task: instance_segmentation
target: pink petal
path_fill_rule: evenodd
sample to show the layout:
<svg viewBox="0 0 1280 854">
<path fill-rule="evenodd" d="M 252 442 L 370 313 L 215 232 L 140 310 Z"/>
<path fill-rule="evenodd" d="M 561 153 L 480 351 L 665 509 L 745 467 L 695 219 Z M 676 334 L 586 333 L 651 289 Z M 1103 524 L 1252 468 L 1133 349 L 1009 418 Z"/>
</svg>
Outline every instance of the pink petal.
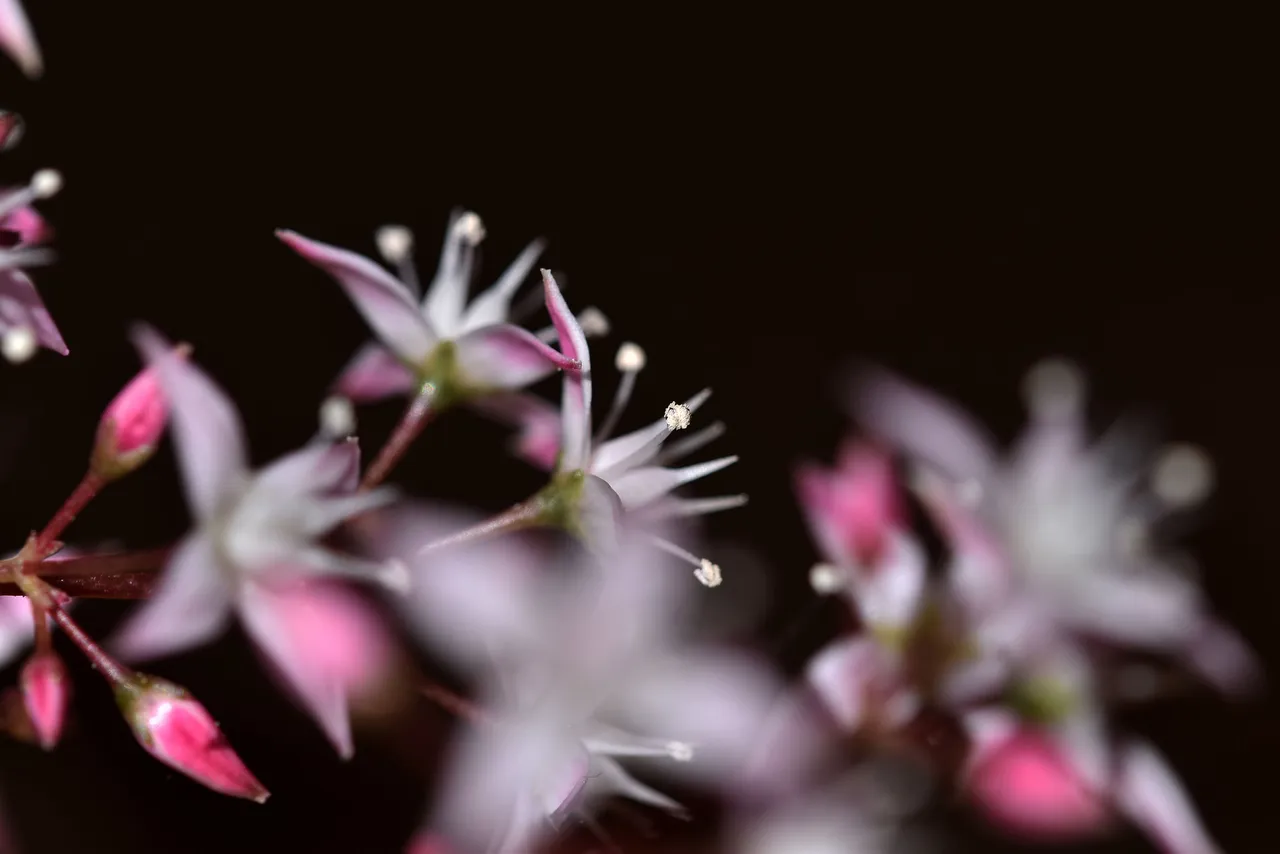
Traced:
<svg viewBox="0 0 1280 854">
<path fill-rule="evenodd" d="M 840 725 L 849 732 L 857 731 L 863 724 L 870 710 L 869 705 L 885 692 L 883 687 L 897 681 L 891 662 L 876 642 L 866 638 L 850 638 L 828 645 L 811 660 L 806 669 L 806 680 L 826 708 Z"/>
<path fill-rule="evenodd" d="M 877 563 L 891 533 L 901 529 L 905 523 L 905 514 L 891 458 L 875 447 L 859 442 L 846 442 L 835 471 L 827 472 L 815 466 L 806 466 L 797 473 L 797 488 L 811 528 L 831 560 L 844 565 L 869 566 Z"/>
<path fill-rule="evenodd" d="M 1160 755 L 1147 744 L 1133 744 L 1123 750 L 1115 795 L 1118 806 L 1130 820 L 1147 832 L 1166 854 L 1220 854 L 1221 850 L 1206 832 L 1186 791 Z"/>
<path fill-rule="evenodd" d="M 304 258 L 330 275 L 342 286 L 361 314 L 380 339 L 405 361 L 414 364 L 422 363 L 437 343 L 437 337 L 404 285 L 372 261 L 349 251 L 308 239 L 289 230 L 277 230 L 277 237 Z"/>
<path fill-rule="evenodd" d="M 546 304 L 557 332 L 561 352 L 568 358 L 577 360 L 580 364 L 580 372 L 565 372 L 562 406 L 562 426 L 563 434 L 561 467 L 567 471 L 584 469 L 590 460 L 592 387 L 590 357 L 586 337 L 576 318 L 569 309 L 556 283 L 549 270 L 542 270 Z"/>
<path fill-rule="evenodd" d="M 580 367 L 576 361 L 568 359 L 524 329 L 507 324 L 473 330 L 456 340 L 458 367 L 466 381 L 482 388 L 512 390 L 529 385 L 559 369 L 575 371 Z"/>
<path fill-rule="evenodd" d="M 529 274 L 538 258 L 545 249 L 545 242 L 541 240 L 532 241 L 495 283 L 472 300 L 463 317 L 462 325 L 463 329 L 472 330 L 507 322 L 510 314 L 510 303 L 514 294 Z"/>
<path fill-rule="evenodd" d="M 336 666 L 329 645 L 317 649 L 307 645 L 323 635 L 324 627 L 314 621 L 326 622 L 325 615 L 313 612 L 303 620 L 299 610 L 310 606 L 292 598 L 295 594 L 288 591 L 279 591 L 262 584 L 249 584 L 242 587 L 238 609 L 246 631 L 327 736 L 342 758 L 349 758 L 354 752 L 348 713 L 345 674 Z M 332 631 L 350 627 L 335 625 L 328 626 Z"/>
<path fill-rule="evenodd" d="M 230 595 L 224 569 L 219 564 L 213 541 L 208 535 L 198 533 L 185 539 L 175 551 L 153 596 L 134 613 L 117 635 L 112 645 L 124 658 L 143 659 L 180 652 L 210 640 L 225 627 L 230 611 Z"/>
<path fill-rule="evenodd" d="M 41 75 L 43 68 L 42 56 L 26 15 L 18 0 L 0 0 L 0 48 L 9 54 L 21 68 L 28 77 L 36 78 Z"/>
<path fill-rule="evenodd" d="M 6 666 L 19 652 L 32 642 L 34 627 L 30 603 L 24 596 L 2 596 L 0 600 L 0 667 Z"/>
<path fill-rule="evenodd" d="M 45 219 L 30 205 L 24 205 L 0 217 L 0 231 L 8 231 L 17 233 L 19 247 L 38 245 L 47 242 L 52 236 L 52 230 Z M 14 189 L 0 191 L 0 207 L 4 207 L 2 202 Z M 0 138 L 0 146 L 4 143 Z"/>
<path fill-rule="evenodd" d="M 352 439 L 331 443 L 317 443 L 285 455 L 261 470 L 256 476 L 258 483 L 280 494 L 303 496 L 336 495 L 351 491 L 350 487 L 354 472 L 358 473 L 360 456 L 358 442 Z"/>
<path fill-rule="evenodd" d="M 393 354 L 380 344 L 370 343 L 361 348 L 343 369 L 334 385 L 334 391 L 358 402 L 372 402 L 409 393 L 413 388 L 415 380 L 413 372 Z"/>
<path fill-rule="evenodd" d="M 514 453 L 533 465 L 548 471 L 554 469 L 560 446 L 561 418 L 559 409 L 532 395 L 515 393 L 486 395 L 471 399 L 471 405 L 485 414 L 518 428 L 520 432 L 513 443 Z"/>
<path fill-rule="evenodd" d="M 67 355 L 69 351 L 57 327 L 30 278 L 23 271 L 12 270 L 0 270 L 0 333 L 16 327 L 26 326 L 34 330 L 37 339 L 41 345 L 62 355 Z"/>
</svg>

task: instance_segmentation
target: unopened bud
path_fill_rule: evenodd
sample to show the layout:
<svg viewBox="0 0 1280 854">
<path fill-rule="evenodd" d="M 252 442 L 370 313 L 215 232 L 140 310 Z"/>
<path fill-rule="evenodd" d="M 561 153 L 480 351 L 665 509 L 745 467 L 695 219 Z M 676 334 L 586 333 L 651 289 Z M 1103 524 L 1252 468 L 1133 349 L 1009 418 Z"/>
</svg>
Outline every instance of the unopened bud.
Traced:
<svg viewBox="0 0 1280 854">
<path fill-rule="evenodd" d="M 52 749 L 58 741 L 62 730 L 71 689 L 70 682 L 63 661 L 53 652 L 37 652 L 24 665 L 20 678 L 25 709 L 41 745 L 46 750 Z"/>
<path fill-rule="evenodd" d="M 104 479 L 113 480 L 132 472 L 148 460 L 153 453 L 166 426 L 168 418 L 168 402 L 162 390 L 155 367 L 147 367 L 134 377 L 118 394 L 107 407 L 100 422 L 91 459 L 91 469 Z M 174 353 L 183 360 L 189 356 L 192 347 L 184 344 L 175 348 Z"/>
<path fill-rule="evenodd" d="M 116 689 L 116 699 L 138 742 L 157 759 L 214 791 L 263 803 L 270 793 L 253 775 L 238 757 L 209 713 L 185 688 L 155 677 L 138 674 Z"/>
</svg>

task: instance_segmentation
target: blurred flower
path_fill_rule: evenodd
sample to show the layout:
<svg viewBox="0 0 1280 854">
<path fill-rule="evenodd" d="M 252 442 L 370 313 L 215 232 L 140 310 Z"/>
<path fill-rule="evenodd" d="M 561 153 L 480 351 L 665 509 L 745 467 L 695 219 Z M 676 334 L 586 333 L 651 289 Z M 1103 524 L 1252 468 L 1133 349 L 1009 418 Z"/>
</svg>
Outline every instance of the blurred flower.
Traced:
<svg viewBox="0 0 1280 854">
<path fill-rule="evenodd" d="M 856 773 L 817 789 L 798 792 L 787 802 L 737 822 L 731 850 L 736 854 L 887 854 L 892 851 L 908 851 L 899 843 L 897 822 L 890 816 L 879 814 L 867 797 L 864 782 Z"/>
<path fill-rule="evenodd" d="M 174 432 L 189 503 L 197 522 L 196 529 L 178 547 L 154 596 L 131 619 L 116 641 L 123 654 L 137 658 L 176 652 L 203 643 L 221 632 L 233 610 L 238 613 L 247 631 L 345 757 L 353 751 L 345 698 L 350 677 L 324 648 L 314 646 L 316 631 L 311 618 L 323 612 L 336 613 L 329 599 L 312 599 L 302 606 L 299 591 L 309 577 L 358 577 L 402 588 L 407 579 L 404 565 L 372 562 L 330 552 L 316 539 L 350 517 L 386 504 L 392 497 L 389 492 L 349 493 L 359 456 L 355 442 L 312 445 L 283 458 L 255 474 L 248 470 L 243 431 L 233 405 L 202 371 L 179 356 L 153 330 L 139 330 L 136 340 L 170 402 Z M 351 628 L 358 637 L 342 637 L 343 643 L 363 644 L 362 626 L 343 617 L 329 622 L 334 633 Z"/>
<path fill-rule="evenodd" d="M 1011 456 L 1002 460 L 988 436 L 969 417 L 936 396 L 884 374 L 863 382 L 857 406 L 865 425 L 906 452 L 917 469 L 917 490 L 946 536 L 953 552 L 952 587 L 977 623 L 1015 613 L 1024 627 L 1050 622 L 1081 635 L 1183 656 L 1191 666 L 1224 690 L 1244 690 L 1258 678 L 1253 656 L 1234 632 L 1211 617 L 1203 596 L 1192 581 L 1151 550 L 1152 528 L 1163 516 L 1183 509 L 1207 492 L 1212 472 L 1203 453 L 1185 448 L 1170 449 L 1149 473 L 1126 461 L 1133 453 L 1115 434 L 1090 447 L 1086 438 L 1083 378 L 1069 365 L 1053 361 L 1037 367 L 1029 377 L 1028 392 L 1032 421 Z"/>
<path fill-rule="evenodd" d="M 26 710 L 42 747 L 49 750 L 57 743 L 60 737 L 70 696 L 71 685 L 65 666 L 57 654 L 50 650 L 35 653 L 24 666 L 20 678 Z"/>
<path fill-rule="evenodd" d="M 416 276 L 411 259 L 412 239 L 406 229 L 385 228 L 378 239 L 384 255 L 401 267 L 398 279 L 365 257 L 281 229 L 276 235 L 297 253 L 336 279 L 383 343 L 366 345 L 349 363 L 336 383 L 335 391 L 361 402 L 413 392 L 418 386 L 430 382 L 436 391 L 432 406 L 438 408 L 479 396 L 526 386 L 559 369 L 577 370 L 577 365 L 532 334 L 509 322 L 511 300 L 542 250 L 542 241 L 533 242 L 492 286 L 467 304 L 477 246 L 485 234 L 477 214 L 456 211 L 451 218 L 438 270 L 420 306 L 416 303 Z"/>
<path fill-rule="evenodd" d="M 493 832 L 506 828 L 499 851 L 524 852 L 565 817 L 613 794 L 679 812 L 674 800 L 631 777 L 617 760 L 622 757 L 667 758 L 664 769 L 736 790 L 768 782 L 768 768 L 750 775 L 744 773 L 780 687 L 749 658 L 683 642 L 680 631 L 690 590 L 653 566 L 656 553 L 628 528 L 615 551 L 584 556 L 574 572 L 553 574 L 510 538 L 434 552 L 421 560 L 409 600 L 410 618 L 424 638 L 454 661 L 482 673 L 484 719 L 473 728 L 455 756 L 433 827 L 464 845 L 482 846 Z M 439 521 L 401 527 L 397 547 L 410 554 L 434 536 Z"/>
<path fill-rule="evenodd" d="M 24 10 L 18 0 L 0 0 L 0 49 L 9 54 L 28 77 L 35 78 L 39 77 L 44 69 L 41 53 Z"/>
<path fill-rule="evenodd" d="M 21 361 L 33 354 L 36 346 L 42 346 L 66 356 L 68 352 L 66 344 L 31 280 L 20 268 L 49 262 L 52 256 L 42 245 L 52 234 L 44 220 L 30 206 L 32 202 L 55 194 L 61 188 L 61 177 L 55 170 L 41 170 L 34 175 L 28 187 L 0 190 L 0 332 L 6 357 L 13 362 Z"/>
<path fill-rule="evenodd" d="M 220 793 L 264 803 L 270 794 L 240 760 L 207 710 L 184 688 L 159 678 L 136 674 L 129 686 L 116 689 L 117 700 L 139 743 L 158 760 Z"/>
</svg>

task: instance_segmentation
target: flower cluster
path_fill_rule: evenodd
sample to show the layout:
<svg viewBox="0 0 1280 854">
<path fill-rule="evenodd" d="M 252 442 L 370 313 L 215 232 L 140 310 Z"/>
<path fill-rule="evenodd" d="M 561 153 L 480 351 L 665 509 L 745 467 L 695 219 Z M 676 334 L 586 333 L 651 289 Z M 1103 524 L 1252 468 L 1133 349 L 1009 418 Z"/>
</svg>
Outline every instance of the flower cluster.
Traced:
<svg viewBox="0 0 1280 854">
<path fill-rule="evenodd" d="M 1031 425 L 1006 454 L 972 418 L 939 397 L 885 371 L 863 375 L 851 393 L 858 428 L 830 467 L 808 462 L 794 472 L 798 503 L 821 557 L 808 574 L 814 593 L 838 602 L 851 630 L 817 650 L 794 681 L 762 655 L 709 634 L 698 612 L 734 575 L 694 550 L 680 522 L 744 505 L 746 495 L 692 496 L 687 487 L 737 462 L 736 455 L 681 463 L 724 434 L 723 424 L 698 425 L 711 390 L 653 407 L 649 425 L 614 436 L 649 357 L 632 341 L 616 348 L 617 391 L 601 412 L 595 406 L 591 342 L 611 327 L 597 308 L 571 309 L 549 269 L 539 271 L 546 328 L 526 330 L 515 298 L 533 276 L 544 245 L 533 241 L 490 286 L 468 300 L 485 227 L 475 212 L 451 215 L 435 277 L 421 289 L 409 229 L 387 225 L 375 237 L 384 265 L 353 252 L 280 229 L 280 242 L 340 286 L 376 338 L 353 356 L 319 407 L 320 431 L 271 464 L 251 468 L 245 428 L 233 399 L 198 365 L 195 349 L 140 323 L 131 334 L 144 367 L 103 410 L 81 481 L 47 523 L 0 563 L 0 661 L 27 657 L 0 707 L 4 730 L 53 751 L 74 708 L 57 631 L 107 683 L 138 743 L 152 756 L 214 792 L 264 803 L 269 793 L 188 689 L 134 666 L 216 641 L 237 621 L 285 693 L 307 713 L 341 759 L 356 751 L 362 710 L 407 688 L 458 718 L 458 735 L 438 768 L 439 791 L 406 849 L 419 854 L 521 854 L 548 849 L 579 824 L 615 847 L 599 809 L 622 798 L 666 816 L 691 818 L 685 793 L 711 794 L 724 809 L 724 849 L 751 854 L 906 851 L 910 820 L 939 788 L 960 793 L 996 826 L 1037 841 L 1093 835 L 1124 819 L 1169 854 L 1209 854 L 1218 850 L 1170 767 L 1153 746 L 1116 732 L 1109 715 L 1121 676 L 1142 672 L 1148 700 L 1160 674 L 1178 668 L 1231 697 L 1246 696 L 1261 680 L 1247 643 L 1217 619 L 1162 537 L 1161 521 L 1202 501 L 1213 484 L 1208 456 L 1189 445 L 1150 451 L 1117 431 L 1089 441 L 1081 373 L 1062 361 L 1036 366 L 1026 382 Z M 512 429 L 514 454 L 546 473 L 546 485 L 490 518 L 413 498 L 414 483 L 386 484 L 430 422 L 461 405 Z M 0 335 L 10 363 L 68 349 L 25 269 L 51 262 L 49 225 L 32 206 L 60 190 L 59 173 L 43 169 L 23 186 L 0 190 Z M 142 550 L 74 549 L 61 539 L 87 504 L 153 457 L 170 432 L 193 527 L 180 541 Z M 408 400 L 394 432 L 365 466 L 357 437 L 356 407 L 393 397 Z M 0 44 L 31 77 L 41 72 L 41 55 L 18 3 L 0 0 Z M 77 621 L 84 599 L 141 600 L 111 638 L 100 644 Z M 19 140 L 21 119 L 0 111 L 0 149 Z M 558 407 L 529 389 L 559 373 Z M 436 710 L 383 703 L 430 725 Z M 418 657 L 399 647 L 399 625 L 421 644 Z M 943 541 L 941 558 L 926 548 L 921 522 Z M 1164 660 L 1163 670 L 1135 671 L 1139 654 Z M 443 683 L 461 676 L 466 693 Z"/>
</svg>

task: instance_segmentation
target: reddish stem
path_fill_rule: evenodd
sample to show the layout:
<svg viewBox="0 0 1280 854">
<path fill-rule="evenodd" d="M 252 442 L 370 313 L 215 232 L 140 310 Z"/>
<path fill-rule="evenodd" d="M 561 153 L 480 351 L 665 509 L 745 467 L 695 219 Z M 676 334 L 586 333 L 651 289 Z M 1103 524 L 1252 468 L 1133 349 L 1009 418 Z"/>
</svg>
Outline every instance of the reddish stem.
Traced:
<svg viewBox="0 0 1280 854">
<path fill-rule="evenodd" d="M 164 566 L 173 550 L 171 546 L 138 551 L 103 554 L 93 554 L 57 560 L 46 560 L 29 568 L 29 574 L 60 577 L 105 576 L 142 573 L 157 570 Z"/>
<path fill-rule="evenodd" d="M 423 383 L 406 410 L 386 444 L 382 447 L 374 461 L 366 472 L 360 486 L 360 491 L 367 491 L 382 483 L 398 463 L 409 447 L 429 421 L 432 414 L 431 404 L 435 396 L 436 389 L 433 383 Z"/>
<path fill-rule="evenodd" d="M 91 598 L 137 600 L 150 598 L 159 574 L 151 571 L 101 576 L 46 576 L 43 580 L 57 587 L 72 598 Z M 27 595 L 15 582 L 0 583 L 0 595 Z"/>
<path fill-rule="evenodd" d="M 38 536 L 36 542 L 37 550 L 41 552 L 56 540 L 61 534 L 108 482 L 90 469 L 85 475 L 79 484 Z"/>
<path fill-rule="evenodd" d="M 120 687 L 131 686 L 136 680 L 134 672 L 111 657 L 92 639 L 78 625 L 62 608 L 56 608 L 51 611 L 54 619 L 63 630 L 76 644 L 90 660 L 94 666 L 113 686 Z"/>
<path fill-rule="evenodd" d="M 419 554 L 441 549 L 475 542 L 502 534 L 530 528 L 542 524 L 546 509 L 539 495 L 517 504 L 478 524 L 430 542 L 420 550 Z"/>
</svg>

